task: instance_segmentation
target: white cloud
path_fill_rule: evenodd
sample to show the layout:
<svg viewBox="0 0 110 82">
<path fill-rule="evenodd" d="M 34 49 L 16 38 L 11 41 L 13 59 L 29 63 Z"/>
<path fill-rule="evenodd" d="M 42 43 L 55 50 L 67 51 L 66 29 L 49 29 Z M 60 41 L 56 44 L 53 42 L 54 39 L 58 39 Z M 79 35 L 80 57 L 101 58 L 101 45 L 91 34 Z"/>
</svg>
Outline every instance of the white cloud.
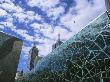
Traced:
<svg viewBox="0 0 110 82">
<path fill-rule="evenodd" d="M 2 27 L 0 27 L 2 30 L 6 28 L 7 26 L 7 28 L 11 28 L 12 29 L 16 27 L 13 25 L 13 17 L 12 19 L 8 13 L 6 13 L 6 15 L 5 13 L 3 17 L 4 17 L 8 18 L 4 21 L 0 21 L 0 26 Z M 1 17 L 2 17 L 2 16 L 1 15 Z"/>
<path fill-rule="evenodd" d="M 27 17 L 27 20 L 30 21 L 37 20 L 42 21 L 42 17 L 33 11 L 26 11 L 28 12 L 24 13 Z"/>
<path fill-rule="evenodd" d="M 13 24 L 13 18 L 9 17 L 8 16 L 10 15 L 6 14 L 7 18 L 5 21 L 1 21 L 0 24 L 4 25 L 6 27 L 10 28 L 14 28 L 15 26 Z"/>
<path fill-rule="evenodd" d="M 24 11 L 24 9 L 21 7 L 20 6 L 14 4 L 13 2 L 9 1 L 8 2 L 6 1 L 4 3 L 0 4 L 0 15 L 5 15 L 6 16 L 6 14 L 11 15 L 12 17 L 16 17 L 17 20 L 19 20 L 19 22 L 29 23 L 30 21 L 33 21 L 33 20 L 41 20 L 42 19 L 40 15 L 37 14 L 34 11 Z M 8 13 L 5 11 L 12 12 L 12 14 Z M 3 9 L 1 9 L 2 7 Z M 4 10 L 3 10 L 4 9 Z M 6 10 L 6 11 L 5 10 Z"/>
<path fill-rule="evenodd" d="M 7 12 L 5 10 L 1 9 L 0 10 L 0 17 L 3 16 L 7 15 Z"/>
<path fill-rule="evenodd" d="M 13 22 L 0 22 L 0 24 L 1 24 L 7 27 L 14 27 L 12 23 Z"/>
<path fill-rule="evenodd" d="M 32 11 L 28 11 L 26 12 L 14 13 L 13 16 L 15 16 L 18 21 L 19 19 L 19 23 L 20 22 L 28 23 L 34 20 L 41 20 L 41 16 L 40 16 L 36 14 Z"/>
<path fill-rule="evenodd" d="M 20 22 L 29 23 L 34 20 L 42 20 L 41 16 L 37 14 L 36 14 L 32 11 L 28 11 L 26 12 L 14 13 L 13 16 L 15 16 L 19 21 Z"/>
<path fill-rule="evenodd" d="M 43 28 L 44 29 L 45 28 L 43 24 L 34 23 L 30 25 L 34 30 L 39 29 L 39 30 Z"/>
<path fill-rule="evenodd" d="M 33 6 L 31 7 L 35 6 L 42 7 L 40 8 L 46 9 L 54 7 L 57 3 L 58 5 L 59 0 L 28 0 L 28 5 Z"/>
<path fill-rule="evenodd" d="M 0 0 L 0 3 L 6 2 L 7 3 L 11 3 L 12 0 Z"/>
<path fill-rule="evenodd" d="M 40 31 L 40 32 L 44 34 L 44 35 L 49 37 L 52 38 L 50 37 L 52 33 L 52 26 L 44 22 L 42 24 L 34 23 L 30 25 L 34 30 L 37 34 L 39 29 Z M 36 34 L 36 36 L 37 36 L 37 35 Z"/>
<path fill-rule="evenodd" d="M 59 16 L 61 15 L 59 14 L 63 14 L 64 10 L 64 7 L 60 6 L 59 7 L 55 7 L 55 5 L 59 3 L 59 0 L 28 0 L 28 5 L 32 6 L 36 6 L 41 8 L 42 10 L 46 12 L 48 16 L 53 18 L 54 20 Z"/>
<path fill-rule="evenodd" d="M 27 31 L 26 30 L 18 29 L 11 29 L 18 34 L 22 34 L 22 35 L 27 33 Z"/>
<path fill-rule="evenodd" d="M 49 54 L 52 50 L 52 46 L 51 42 L 53 41 L 47 41 L 46 44 L 41 45 L 37 45 L 37 46 L 39 50 L 39 54 L 40 56 L 44 56 L 48 55 L 48 52 Z"/>
<path fill-rule="evenodd" d="M 10 12 L 22 12 L 24 10 L 21 8 L 22 7 L 16 6 L 11 2 L 9 3 L 2 3 L 0 6 L 2 8 Z"/>
<path fill-rule="evenodd" d="M 27 16 L 26 14 L 22 13 L 15 13 L 13 14 L 20 22 L 24 22 L 28 21 Z"/>
<path fill-rule="evenodd" d="M 58 7 L 51 8 L 46 11 L 48 14 L 48 16 L 53 18 L 54 20 L 62 14 L 63 14 L 65 10 L 64 7 L 60 6 Z"/>
<path fill-rule="evenodd" d="M 0 3 L 3 3 L 4 0 L 0 0 Z"/>
<path fill-rule="evenodd" d="M 0 29 L 4 29 L 5 28 L 3 24 L 2 26 L 0 23 Z M 1 32 L 1 31 L 0 30 L 0 32 Z"/>
<path fill-rule="evenodd" d="M 25 38 L 25 40 L 33 42 L 33 36 L 31 36 L 29 35 L 27 30 L 19 29 L 12 28 L 14 29 L 11 30 L 13 31 L 17 34 Z"/>
<path fill-rule="evenodd" d="M 24 58 L 28 59 L 30 48 L 31 50 L 31 47 L 23 45 L 22 50 L 22 51 L 24 54 L 23 53 Z"/>
<path fill-rule="evenodd" d="M 72 12 L 75 12 L 73 10 L 75 9 L 71 8 L 70 9 L 70 10 L 67 14 L 62 17 L 61 17 L 60 21 L 61 23 L 59 24 L 62 24 L 69 28 L 73 31 L 73 35 L 80 31 L 82 29 L 83 29 L 86 24 L 87 24 L 100 14 L 105 11 L 104 4 L 102 6 L 102 3 L 104 3 L 103 0 L 100 2 L 100 0 L 96 0 L 94 6 L 92 6 L 89 4 L 88 3 L 86 0 L 76 0 L 77 4 L 78 5 L 74 8 L 77 10 L 78 14 L 77 15 L 73 15 Z"/>
<path fill-rule="evenodd" d="M 61 41 L 62 40 L 66 40 L 70 38 L 70 36 L 71 32 L 69 32 L 65 29 L 60 28 L 62 27 L 56 26 L 54 30 L 54 33 L 52 35 L 55 40 L 59 39 L 58 38 L 58 34 L 60 34 Z"/>
<path fill-rule="evenodd" d="M 39 20 L 42 21 L 42 17 L 40 15 L 36 14 L 35 14 L 34 18 L 35 16 L 35 20 Z"/>
<path fill-rule="evenodd" d="M 35 12 L 31 11 L 27 11 L 27 15 L 31 16 L 35 15 Z"/>
<path fill-rule="evenodd" d="M 25 40 L 33 42 L 33 36 L 29 36 L 31 35 L 25 33 L 23 36 L 24 38 L 25 36 Z"/>
</svg>

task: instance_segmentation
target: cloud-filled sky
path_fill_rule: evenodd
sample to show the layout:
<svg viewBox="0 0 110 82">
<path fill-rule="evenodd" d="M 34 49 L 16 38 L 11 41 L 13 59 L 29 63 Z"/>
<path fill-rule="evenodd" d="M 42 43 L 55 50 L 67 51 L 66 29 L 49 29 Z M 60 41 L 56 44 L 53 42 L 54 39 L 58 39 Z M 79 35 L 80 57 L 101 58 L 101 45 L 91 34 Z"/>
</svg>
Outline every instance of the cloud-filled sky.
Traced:
<svg viewBox="0 0 110 82">
<path fill-rule="evenodd" d="M 9 34 L 17 37 L 23 40 L 24 42 L 23 46 L 19 63 L 18 70 L 22 70 L 22 69 L 26 71 L 27 69 L 27 61 L 29 53 L 30 48 L 33 46 L 33 43 L 36 43 L 36 45 L 39 49 L 39 54 L 40 56 L 44 56 L 49 55 L 47 54 L 51 52 L 51 48 L 52 44 L 54 44 L 58 37 L 59 32 L 61 36 L 61 40 L 64 41 L 68 39 L 72 36 L 78 32 L 82 29 L 83 29 L 86 24 L 87 24 L 103 12 L 105 11 L 105 9 L 104 0 L 0 0 L 0 31 L 2 31 Z"/>
</svg>

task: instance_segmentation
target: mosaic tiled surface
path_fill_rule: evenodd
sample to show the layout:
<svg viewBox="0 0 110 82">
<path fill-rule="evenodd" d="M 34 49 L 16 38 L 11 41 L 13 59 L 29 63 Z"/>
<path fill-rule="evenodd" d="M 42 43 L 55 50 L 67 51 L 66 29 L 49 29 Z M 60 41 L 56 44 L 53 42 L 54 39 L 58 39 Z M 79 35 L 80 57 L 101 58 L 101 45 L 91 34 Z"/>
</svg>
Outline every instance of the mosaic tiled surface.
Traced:
<svg viewBox="0 0 110 82">
<path fill-rule="evenodd" d="M 38 82 L 104 82 L 109 82 L 110 80 L 110 75 L 109 71 L 110 65 L 110 28 L 109 21 L 110 23 L 109 17 L 106 12 L 100 16 L 89 24 L 80 32 L 65 42 L 60 46 L 54 50 L 46 57 L 41 60 L 36 66 L 36 67 L 29 76 L 28 80 L 31 82 L 37 81 Z"/>
</svg>

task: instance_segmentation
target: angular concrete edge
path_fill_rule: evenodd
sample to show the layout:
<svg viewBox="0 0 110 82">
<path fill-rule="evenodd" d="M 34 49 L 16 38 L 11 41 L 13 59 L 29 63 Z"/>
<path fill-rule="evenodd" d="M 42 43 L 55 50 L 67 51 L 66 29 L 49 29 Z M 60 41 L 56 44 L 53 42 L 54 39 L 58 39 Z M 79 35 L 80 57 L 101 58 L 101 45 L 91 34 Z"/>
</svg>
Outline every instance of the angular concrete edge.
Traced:
<svg viewBox="0 0 110 82">
<path fill-rule="evenodd" d="M 0 82 L 2 81 L 5 82 L 14 82 L 17 69 L 18 65 L 21 52 L 22 48 L 23 42 L 22 40 L 17 38 L 13 36 L 8 35 L 4 33 L 0 32 Z"/>
</svg>

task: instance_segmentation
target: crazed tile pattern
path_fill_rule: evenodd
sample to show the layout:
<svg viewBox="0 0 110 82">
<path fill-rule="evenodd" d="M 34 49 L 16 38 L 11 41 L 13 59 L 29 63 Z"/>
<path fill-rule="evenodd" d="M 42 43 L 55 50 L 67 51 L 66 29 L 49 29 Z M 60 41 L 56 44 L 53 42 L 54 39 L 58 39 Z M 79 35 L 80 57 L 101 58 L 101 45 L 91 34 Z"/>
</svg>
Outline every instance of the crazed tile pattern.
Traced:
<svg viewBox="0 0 110 82">
<path fill-rule="evenodd" d="M 60 46 L 54 50 L 47 56 L 40 61 L 38 63 L 33 71 L 29 75 L 28 81 L 31 82 L 101 82 L 104 80 L 105 82 L 109 82 L 110 78 L 110 72 L 109 74 L 110 66 L 110 27 L 110 22 L 108 14 L 107 16 L 107 11 L 90 23 L 81 31 L 77 34 L 65 42 Z M 106 77 L 108 78 L 105 78 Z"/>
</svg>

